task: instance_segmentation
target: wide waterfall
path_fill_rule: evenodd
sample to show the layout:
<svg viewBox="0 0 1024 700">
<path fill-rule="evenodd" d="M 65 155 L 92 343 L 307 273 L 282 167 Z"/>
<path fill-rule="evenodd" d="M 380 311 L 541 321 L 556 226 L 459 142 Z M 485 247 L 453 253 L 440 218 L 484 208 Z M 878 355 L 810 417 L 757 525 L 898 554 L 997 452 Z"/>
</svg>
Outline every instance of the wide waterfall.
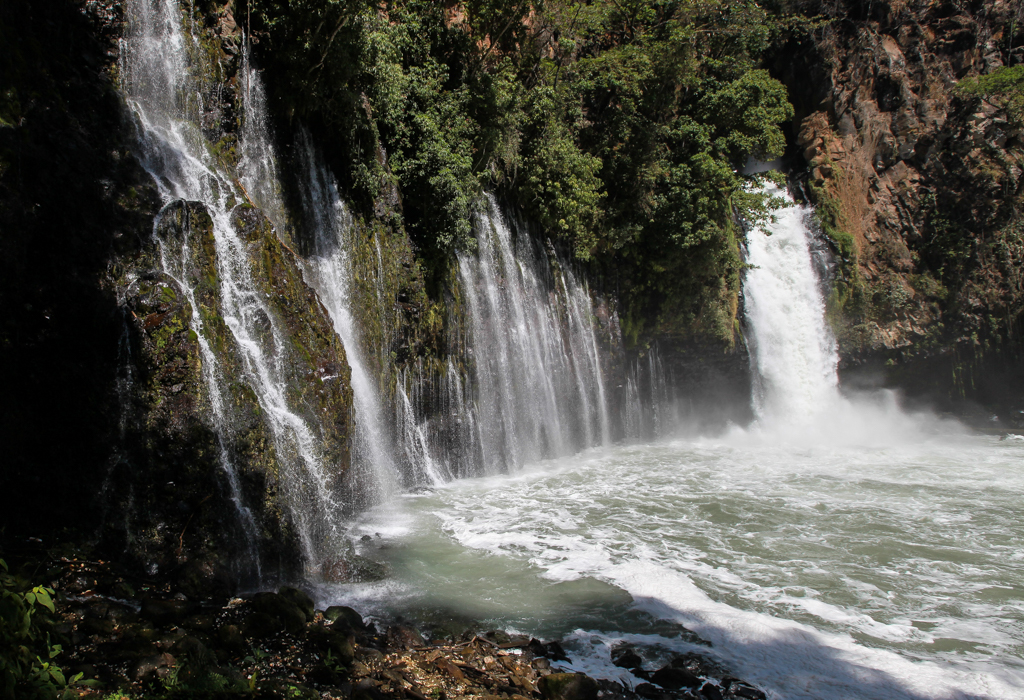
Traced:
<svg viewBox="0 0 1024 700">
<path fill-rule="evenodd" d="M 248 384 L 256 396 L 273 436 L 273 447 L 281 466 L 284 495 L 307 562 L 319 562 L 327 553 L 322 549 L 338 531 L 338 519 L 343 512 L 330 465 L 323 464 L 313 429 L 289 405 L 284 378 L 287 340 L 279 323 L 254 281 L 246 245 L 232 221 L 233 211 L 247 196 L 209 150 L 202 129 L 206 116 L 199 76 L 210 73 L 211 66 L 203 62 L 203 51 L 182 23 L 189 22 L 175 0 L 133 0 L 129 4 L 129 30 L 122 53 L 126 95 L 138 121 L 143 164 L 157 184 L 166 209 L 178 201 L 202 203 L 212 219 L 220 309 Z M 237 475 L 230 455 L 231 421 L 225 395 L 224 378 L 195 294 L 197 267 L 189 235 L 159 239 L 163 270 L 184 290 L 193 311 L 192 323 L 202 349 L 203 368 L 217 433 L 222 445 L 222 464 L 247 531 L 255 539 L 254 526 L 239 493 Z M 251 142 L 261 131 L 255 127 L 249 131 L 249 152 L 271 150 L 265 145 L 257 149 Z M 263 117 L 249 116 L 246 123 L 261 124 Z M 247 67 L 247 81 L 259 80 Z M 155 231 L 160 232 L 161 217 L 156 218 Z"/>
<path fill-rule="evenodd" d="M 604 380 L 593 324 L 589 292 L 564 265 L 554 271 L 526 234 L 513 238 L 512 231 L 494 199 L 490 197 L 477 222 L 477 254 L 459 256 L 460 276 L 470 319 L 469 351 L 475 392 L 475 422 L 482 473 L 504 472 L 543 458 L 568 455 L 582 448 L 610 442 L 610 427 Z"/>
<path fill-rule="evenodd" d="M 824 319 L 822 268 L 808 208 L 789 202 L 766 232 L 748 232 L 745 295 L 746 326 L 757 383 L 753 390 L 756 424 L 714 435 L 604 448 L 527 465 L 508 478 L 509 454 L 529 462 L 545 451 L 598 437 L 602 418 L 586 408 L 598 399 L 598 373 L 589 396 L 579 396 L 578 370 L 558 362 L 588 356 L 578 348 L 562 356 L 546 334 L 556 292 L 535 280 L 550 272 L 523 241 L 514 241 L 494 204 L 482 218 L 479 254 L 462 258 L 463 288 L 473 321 L 470 331 L 478 435 L 490 478 L 468 479 L 365 514 L 354 531 L 379 534 L 362 551 L 390 562 L 396 574 L 385 589 L 325 588 L 321 596 L 389 618 L 398 615 L 432 625 L 442 611 L 529 635 L 560 638 L 572 660 L 563 667 L 637 687 L 672 653 L 705 656 L 780 699 L 935 700 L 1020 697 L 1021 610 L 1012 604 L 1022 570 L 1012 547 L 1020 538 L 1021 442 L 966 434 L 953 422 L 901 411 L 890 393 L 852 398 L 839 395 L 834 341 Z M 661 358 L 653 351 L 627 371 L 622 394 L 625 433 L 633 439 L 669 421 Z M 612 661 L 625 645 L 641 655 L 646 672 L 633 673 Z M 566 425 L 572 413 L 591 420 Z"/>
<path fill-rule="evenodd" d="M 770 185 L 766 190 L 768 194 L 784 197 L 788 204 L 764 230 L 752 230 L 748 235 L 746 245 L 748 268 L 744 282 L 744 304 L 755 384 L 752 398 L 756 415 L 760 420 L 770 422 L 805 422 L 828 408 L 836 400 L 838 382 L 836 370 L 838 359 L 835 341 L 825 320 L 825 306 L 821 282 L 812 257 L 809 220 L 813 213 L 808 207 L 795 204 L 789 194 Z"/>
</svg>

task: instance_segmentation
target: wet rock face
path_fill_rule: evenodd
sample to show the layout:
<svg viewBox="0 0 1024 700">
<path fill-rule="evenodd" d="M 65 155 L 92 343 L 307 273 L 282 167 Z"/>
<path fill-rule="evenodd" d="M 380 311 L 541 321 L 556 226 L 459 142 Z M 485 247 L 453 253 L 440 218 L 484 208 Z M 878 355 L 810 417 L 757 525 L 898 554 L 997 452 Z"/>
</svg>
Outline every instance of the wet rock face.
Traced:
<svg viewBox="0 0 1024 700">
<path fill-rule="evenodd" d="M 777 66 L 797 109 L 793 127 L 797 161 L 806 164 L 811 195 L 825 221 L 839 264 L 830 314 L 846 367 L 879 357 L 897 364 L 955 348 L 972 352 L 1009 335 L 1023 305 L 1017 272 L 1021 254 L 1020 211 L 1024 165 L 1024 132 L 999 101 L 957 96 L 957 82 L 1021 60 L 1009 50 L 1024 37 L 1012 21 L 1020 4 L 998 0 L 976 6 L 923 2 L 875 3 L 870 9 L 851 3 L 819 8 L 837 18 L 804 43 L 792 43 Z"/>
<path fill-rule="evenodd" d="M 249 254 L 254 280 L 262 289 L 289 347 L 280 349 L 286 359 L 285 367 L 289 402 L 319 433 L 324 450 L 322 459 L 335 467 L 335 478 L 342 478 L 349 462 L 348 441 L 351 400 L 350 370 L 344 350 L 326 310 L 314 292 L 305 283 L 294 251 L 284 243 L 261 210 L 240 205 L 233 213 L 233 224 L 244 239 L 249 241 Z"/>
<path fill-rule="evenodd" d="M 596 700 L 598 695 L 598 684 L 592 679 L 583 674 L 571 673 L 553 673 L 541 678 L 538 684 L 542 697 L 546 700 Z"/>
</svg>

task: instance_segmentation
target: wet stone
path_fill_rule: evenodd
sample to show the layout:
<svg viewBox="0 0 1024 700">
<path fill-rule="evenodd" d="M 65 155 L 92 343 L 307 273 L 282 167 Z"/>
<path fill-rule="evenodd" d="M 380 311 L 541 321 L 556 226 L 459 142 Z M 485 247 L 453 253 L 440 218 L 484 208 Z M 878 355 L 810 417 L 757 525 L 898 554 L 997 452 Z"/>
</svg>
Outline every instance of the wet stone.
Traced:
<svg viewBox="0 0 1024 700">
<path fill-rule="evenodd" d="M 322 616 L 342 629 L 347 628 L 355 632 L 368 630 L 362 617 L 358 612 L 351 608 L 346 606 L 329 606 Z"/>
<path fill-rule="evenodd" d="M 152 679 L 161 679 L 166 677 L 170 674 L 171 670 L 176 664 L 176 660 L 170 653 L 161 653 L 144 659 L 138 662 L 135 667 L 132 674 L 135 680 L 140 681 L 144 681 Z"/>
<path fill-rule="evenodd" d="M 598 688 L 597 682 L 583 674 L 575 673 L 552 673 L 542 678 L 538 685 L 542 697 L 546 700 L 597 700 Z"/>
<path fill-rule="evenodd" d="M 698 676 L 683 668 L 675 668 L 670 665 L 662 668 L 655 672 L 651 678 L 652 682 L 664 688 L 671 690 L 677 690 L 683 688 L 694 688 L 700 686 L 702 681 Z"/>
<path fill-rule="evenodd" d="M 726 700 L 766 700 L 766 694 L 757 688 L 743 681 L 733 678 L 727 678 L 723 681 L 723 685 L 726 689 L 723 695 Z"/>
<path fill-rule="evenodd" d="M 192 606 L 186 601 L 174 599 L 170 600 L 162 600 L 149 598 L 142 601 L 140 613 L 142 617 L 160 626 L 170 626 L 180 624 L 183 619 L 191 612 Z"/>
<path fill-rule="evenodd" d="M 424 646 L 424 640 L 418 631 L 411 627 L 399 625 L 388 627 L 387 634 L 388 643 L 392 646 L 402 648 L 410 648 Z"/>
<path fill-rule="evenodd" d="M 265 613 L 259 612 L 253 612 L 245 618 L 242 629 L 246 637 L 259 638 L 264 638 L 273 636 L 279 632 L 283 631 L 284 627 L 278 619 Z"/>
<path fill-rule="evenodd" d="M 611 651 L 611 658 L 614 665 L 622 668 L 631 669 L 637 669 L 642 668 L 643 660 L 635 651 L 632 647 L 617 647 Z"/>
<path fill-rule="evenodd" d="M 283 586 L 278 590 L 280 595 L 293 603 L 303 614 L 307 622 L 313 620 L 315 609 L 315 604 L 312 598 L 308 594 L 301 590 L 293 587 Z"/>
<path fill-rule="evenodd" d="M 293 634 L 299 633 L 304 629 L 306 622 L 306 616 L 302 611 L 290 598 L 280 594 L 270 593 L 258 593 L 252 598 L 253 607 L 259 612 L 276 619 L 284 629 Z"/>
</svg>

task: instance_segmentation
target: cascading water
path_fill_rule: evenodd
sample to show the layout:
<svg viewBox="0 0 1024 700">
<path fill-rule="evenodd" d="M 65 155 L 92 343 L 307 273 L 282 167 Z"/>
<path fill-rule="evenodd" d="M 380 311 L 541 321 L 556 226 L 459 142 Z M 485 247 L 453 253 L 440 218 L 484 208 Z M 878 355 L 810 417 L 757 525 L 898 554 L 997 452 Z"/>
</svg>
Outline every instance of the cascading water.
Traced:
<svg viewBox="0 0 1024 700">
<path fill-rule="evenodd" d="M 396 493 L 401 485 L 401 476 L 392 448 L 392 442 L 379 397 L 379 388 L 364 355 L 364 350 L 351 305 L 351 259 L 353 226 L 347 209 L 339 194 L 335 180 L 321 161 L 306 133 L 301 132 L 298 144 L 305 170 L 302 193 L 303 206 L 311 233 L 313 252 L 303 263 L 305 278 L 320 296 L 344 345 L 351 370 L 356 432 L 353 453 L 354 480 L 350 489 L 367 505 L 379 503 Z"/>
<path fill-rule="evenodd" d="M 332 474 L 321 462 L 313 429 L 289 407 L 283 377 L 286 342 L 279 325 L 252 277 L 247 247 L 230 220 L 239 199 L 236 183 L 211 154 L 201 128 L 207 116 L 200 84 L 193 76 L 211 73 L 197 40 L 183 30 L 188 20 L 175 0 L 132 0 L 128 5 L 129 31 L 122 51 L 125 92 L 138 121 L 143 165 L 153 177 L 166 206 L 180 200 L 203 203 L 212 220 L 220 307 L 244 373 L 271 430 L 283 488 L 307 564 L 323 562 L 339 529 L 336 518 L 342 512 Z M 175 240 L 158 237 L 162 268 L 181 286 L 192 308 L 192 327 L 198 334 L 202 357 L 203 373 L 222 450 L 221 462 L 247 532 L 254 528 L 250 515 L 242 503 L 237 474 L 229 455 L 230 419 L 224 393 L 224 375 L 211 345 L 194 291 L 197 283 L 194 257 L 187 234 Z M 270 153 L 269 143 L 256 147 L 265 118 L 258 115 L 246 116 L 248 153 Z M 247 66 L 246 81 L 259 80 Z M 249 100 L 251 110 L 259 101 Z"/>
<path fill-rule="evenodd" d="M 481 466 L 484 473 L 506 472 L 541 458 L 570 454 L 578 449 L 609 442 L 609 424 L 604 385 L 593 326 L 589 293 L 565 267 L 554 284 L 547 284 L 553 274 L 524 235 L 513 241 L 512 232 L 492 197 L 477 222 L 478 254 L 459 256 L 460 279 L 470 321 L 469 353 L 473 368 L 476 425 Z"/>
<path fill-rule="evenodd" d="M 764 424 L 805 423 L 831 406 L 838 398 L 836 369 L 838 360 L 836 344 L 825 320 L 825 303 L 811 253 L 812 234 L 807 222 L 812 213 L 808 207 L 797 205 L 788 194 L 770 185 L 767 194 L 784 197 L 788 204 L 765 231 L 751 230 L 747 237 L 747 262 L 752 266 L 746 273 L 743 289 L 744 304 L 755 384 L 752 398 L 755 413 Z"/>
<path fill-rule="evenodd" d="M 623 394 L 620 409 L 620 418 L 624 435 L 628 441 L 663 437 L 680 423 L 675 411 L 676 406 L 670 395 L 669 384 L 658 348 L 654 346 L 648 350 L 644 356 L 637 357 L 631 364 L 624 378 Z"/>
<path fill-rule="evenodd" d="M 287 216 L 282 198 L 277 168 L 277 163 L 269 126 L 265 91 L 258 72 L 252 63 L 250 41 L 244 36 L 242 44 L 242 63 L 239 76 L 242 86 L 242 120 L 239 139 L 239 183 L 248 197 L 267 215 L 277 231 L 285 231 Z"/>
</svg>

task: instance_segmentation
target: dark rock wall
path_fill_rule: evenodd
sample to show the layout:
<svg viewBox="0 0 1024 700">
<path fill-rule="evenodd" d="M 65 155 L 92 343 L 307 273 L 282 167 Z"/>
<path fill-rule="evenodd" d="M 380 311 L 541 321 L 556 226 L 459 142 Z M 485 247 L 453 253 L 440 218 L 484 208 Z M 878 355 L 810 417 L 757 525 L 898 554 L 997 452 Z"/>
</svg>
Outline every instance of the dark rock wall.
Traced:
<svg viewBox="0 0 1024 700">
<path fill-rule="evenodd" d="M 115 382 L 122 317 L 116 293 L 103 282 L 119 251 L 132 248 L 150 231 L 156 203 L 146 175 L 132 155 L 123 108 L 108 71 L 116 53 L 116 33 L 72 3 L 16 3 L 0 6 L 0 107 L 0 374 L 0 462 L 0 507 L 8 530 L 51 528 L 99 522 L 99 508 L 93 497 L 119 431 Z"/>
<path fill-rule="evenodd" d="M 253 513 L 264 576 L 297 568 L 297 547 L 273 437 L 221 311 L 212 219 L 201 202 L 174 202 L 162 209 L 153 183 L 136 158 L 136 126 L 117 88 L 119 39 L 125 28 L 122 2 L 67 2 L 41 4 L 5 3 L 0 12 L 5 68 L 0 74 L 0 299 L 2 328 L 0 409 L 4 465 L 0 475 L 0 507 L 8 533 L 57 534 L 70 527 L 109 555 L 125 557 L 145 567 L 231 586 L 252 578 L 251 548 L 231 495 L 224 463 L 235 466 L 243 502 Z M 276 323 L 289 342 L 283 349 L 289 405 L 309 423 L 337 480 L 344 481 L 349 458 L 351 390 L 345 353 L 318 298 L 303 282 L 297 259 L 260 211 L 244 204 L 236 208 L 234 225 L 250 246 L 251 265 Z M 235 157 L 240 33 L 225 6 L 215 5 L 197 25 L 215 68 L 202 82 L 207 109 L 201 125 L 213 151 L 230 170 Z M 214 417 L 189 296 L 160 266 L 158 238 L 173 246 L 186 242 L 191 252 L 185 271 L 222 379 L 225 420 Z"/>
</svg>

